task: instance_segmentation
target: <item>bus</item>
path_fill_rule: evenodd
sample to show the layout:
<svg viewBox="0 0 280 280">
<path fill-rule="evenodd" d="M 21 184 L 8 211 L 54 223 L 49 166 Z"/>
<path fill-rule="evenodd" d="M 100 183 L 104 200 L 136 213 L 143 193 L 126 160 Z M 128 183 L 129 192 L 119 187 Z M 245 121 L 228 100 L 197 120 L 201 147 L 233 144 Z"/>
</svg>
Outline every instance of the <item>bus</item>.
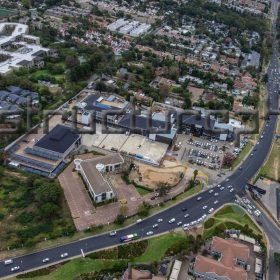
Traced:
<svg viewBox="0 0 280 280">
<path fill-rule="evenodd" d="M 136 233 L 132 234 L 131 234 L 120 237 L 120 242 L 127 242 L 138 239 L 138 234 Z"/>
</svg>

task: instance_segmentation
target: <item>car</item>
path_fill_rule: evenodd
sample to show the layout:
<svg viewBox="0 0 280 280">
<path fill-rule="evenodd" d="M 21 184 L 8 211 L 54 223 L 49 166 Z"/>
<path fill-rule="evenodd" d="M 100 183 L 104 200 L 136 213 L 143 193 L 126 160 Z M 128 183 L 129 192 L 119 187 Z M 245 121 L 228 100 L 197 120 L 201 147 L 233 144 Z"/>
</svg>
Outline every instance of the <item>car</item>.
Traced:
<svg viewBox="0 0 280 280">
<path fill-rule="evenodd" d="M 233 187 L 230 185 L 226 187 L 229 189 Z"/>
<path fill-rule="evenodd" d="M 229 191 L 229 192 L 233 192 L 234 190 L 232 187 Z"/>
<path fill-rule="evenodd" d="M 252 153 L 250 154 L 251 158 L 254 154 Z"/>
<path fill-rule="evenodd" d="M 208 212 L 209 214 L 213 212 L 214 210 L 214 208 L 210 208 Z"/>
<path fill-rule="evenodd" d="M 183 228 L 189 227 L 190 224 L 188 222 L 187 224 L 183 224 L 182 227 Z"/>
<path fill-rule="evenodd" d="M 215 205 L 219 203 L 218 202 L 220 201 L 216 200 L 214 202 Z"/>
<path fill-rule="evenodd" d="M 228 178 L 224 181 L 228 182 L 229 180 L 229 178 Z"/>
<path fill-rule="evenodd" d="M 252 211 L 249 209 L 247 209 L 248 213 L 251 214 L 252 214 Z"/>
<path fill-rule="evenodd" d="M 61 254 L 61 258 L 64 258 L 68 256 L 68 253 L 66 252 Z"/>
<path fill-rule="evenodd" d="M 175 222 L 176 220 L 177 219 L 173 218 L 169 220 L 169 224 L 171 224 Z"/>
<path fill-rule="evenodd" d="M 209 206 L 205 205 L 201 208 L 204 210 Z"/>
<path fill-rule="evenodd" d="M 210 194 L 215 190 L 211 189 L 209 190 L 209 194 Z"/>
<path fill-rule="evenodd" d="M 188 208 L 184 207 L 181 209 L 183 212 L 187 211 L 187 209 Z"/>
<path fill-rule="evenodd" d="M 159 223 L 163 221 L 164 220 L 160 218 L 156 220 L 158 221 L 157 222 Z"/>
<path fill-rule="evenodd" d="M 13 267 L 11 268 L 11 272 L 17 271 L 21 268 L 18 266 Z"/>
<path fill-rule="evenodd" d="M 241 170 L 243 169 L 241 165 L 238 169 Z"/>
<path fill-rule="evenodd" d="M 155 224 L 151 227 L 156 228 L 158 227 L 158 224 Z"/>
<path fill-rule="evenodd" d="M 116 236 L 117 232 L 115 231 L 111 231 L 109 235 L 112 237 Z"/>
<path fill-rule="evenodd" d="M 188 218 L 190 215 L 189 214 L 185 214 L 184 217 L 184 218 Z"/>
<path fill-rule="evenodd" d="M 260 225 L 262 225 L 262 222 L 258 220 L 257 219 L 257 223 Z"/>
<path fill-rule="evenodd" d="M 254 213 L 256 216 L 260 216 L 261 212 L 259 210 L 255 210 Z"/>
<path fill-rule="evenodd" d="M 200 195 L 197 199 L 197 201 L 200 201 L 202 198 Z"/>
<path fill-rule="evenodd" d="M 153 235 L 153 231 L 149 231 L 145 234 L 148 236 Z"/>
<path fill-rule="evenodd" d="M 218 196 L 220 194 L 216 192 L 215 194 L 214 192 L 214 196 Z"/>
<path fill-rule="evenodd" d="M 221 187 L 220 189 L 221 191 L 225 189 L 225 187 Z"/>
<path fill-rule="evenodd" d="M 46 263 L 50 261 L 50 258 L 45 258 L 41 261 L 44 263 Z"/>
<path fill-rule="evenodd" d="M 182 225 L 182 222 L 180 220 L 177 224 L 178 226 Z"/>
</svg>

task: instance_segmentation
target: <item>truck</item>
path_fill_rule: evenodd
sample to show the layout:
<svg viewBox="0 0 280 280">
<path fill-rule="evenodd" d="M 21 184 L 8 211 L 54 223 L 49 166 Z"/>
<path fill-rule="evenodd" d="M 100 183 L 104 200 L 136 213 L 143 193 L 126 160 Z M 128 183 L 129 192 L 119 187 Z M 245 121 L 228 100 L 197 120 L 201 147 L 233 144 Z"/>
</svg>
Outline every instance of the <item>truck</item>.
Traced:
<svg viewBox="0 0 280 280">
<path fill-rule="evenodd" d="M 124 243 L 125 242 L 129 242 L 135 240 L 139 238 L 137 233 L 133 233 L 135 234 L 131 234 L 120 237 L 120 242 Z"/>
</svg>

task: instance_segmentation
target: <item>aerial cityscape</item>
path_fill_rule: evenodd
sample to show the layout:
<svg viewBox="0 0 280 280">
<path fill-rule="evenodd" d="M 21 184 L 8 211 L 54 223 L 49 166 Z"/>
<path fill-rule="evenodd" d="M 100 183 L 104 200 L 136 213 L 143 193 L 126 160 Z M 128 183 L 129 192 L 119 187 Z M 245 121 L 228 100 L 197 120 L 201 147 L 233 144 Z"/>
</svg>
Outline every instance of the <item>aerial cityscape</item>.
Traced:
<svg viewBox="0 0 280 280">
<path fill-rule="evenodd" d="M 172 280 L 280 280 L 280 77 L 279 65 L 280 13 L 278 0 L 99 0 L 0 0 L 0 279 L 57 280 L 133 280 L 141 279 Z"/>
</svg>

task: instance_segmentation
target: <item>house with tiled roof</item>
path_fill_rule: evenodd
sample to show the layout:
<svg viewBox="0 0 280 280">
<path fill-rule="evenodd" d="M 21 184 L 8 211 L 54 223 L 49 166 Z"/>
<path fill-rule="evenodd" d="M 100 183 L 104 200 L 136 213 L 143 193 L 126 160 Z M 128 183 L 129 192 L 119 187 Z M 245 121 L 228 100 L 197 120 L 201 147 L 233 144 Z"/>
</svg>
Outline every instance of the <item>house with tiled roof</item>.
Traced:
<svg viewBox="0 0 280 280">
<path fill-rule="evenodd" d="M 225 239 L 215 236 L 212 240 L 210 248 L 210 256 L 207 257 L 199 255 L 196 257 L 195 261 L 191 270 L 192 274 L 198 279 L 202 279 L 209 280 L 207 279 L 224 280 L 248 280 L 248 271 L 250 267 L 249 263 L 250 255 L 250 250 L 249 246 L 233 239 Z"/>
</svg>

